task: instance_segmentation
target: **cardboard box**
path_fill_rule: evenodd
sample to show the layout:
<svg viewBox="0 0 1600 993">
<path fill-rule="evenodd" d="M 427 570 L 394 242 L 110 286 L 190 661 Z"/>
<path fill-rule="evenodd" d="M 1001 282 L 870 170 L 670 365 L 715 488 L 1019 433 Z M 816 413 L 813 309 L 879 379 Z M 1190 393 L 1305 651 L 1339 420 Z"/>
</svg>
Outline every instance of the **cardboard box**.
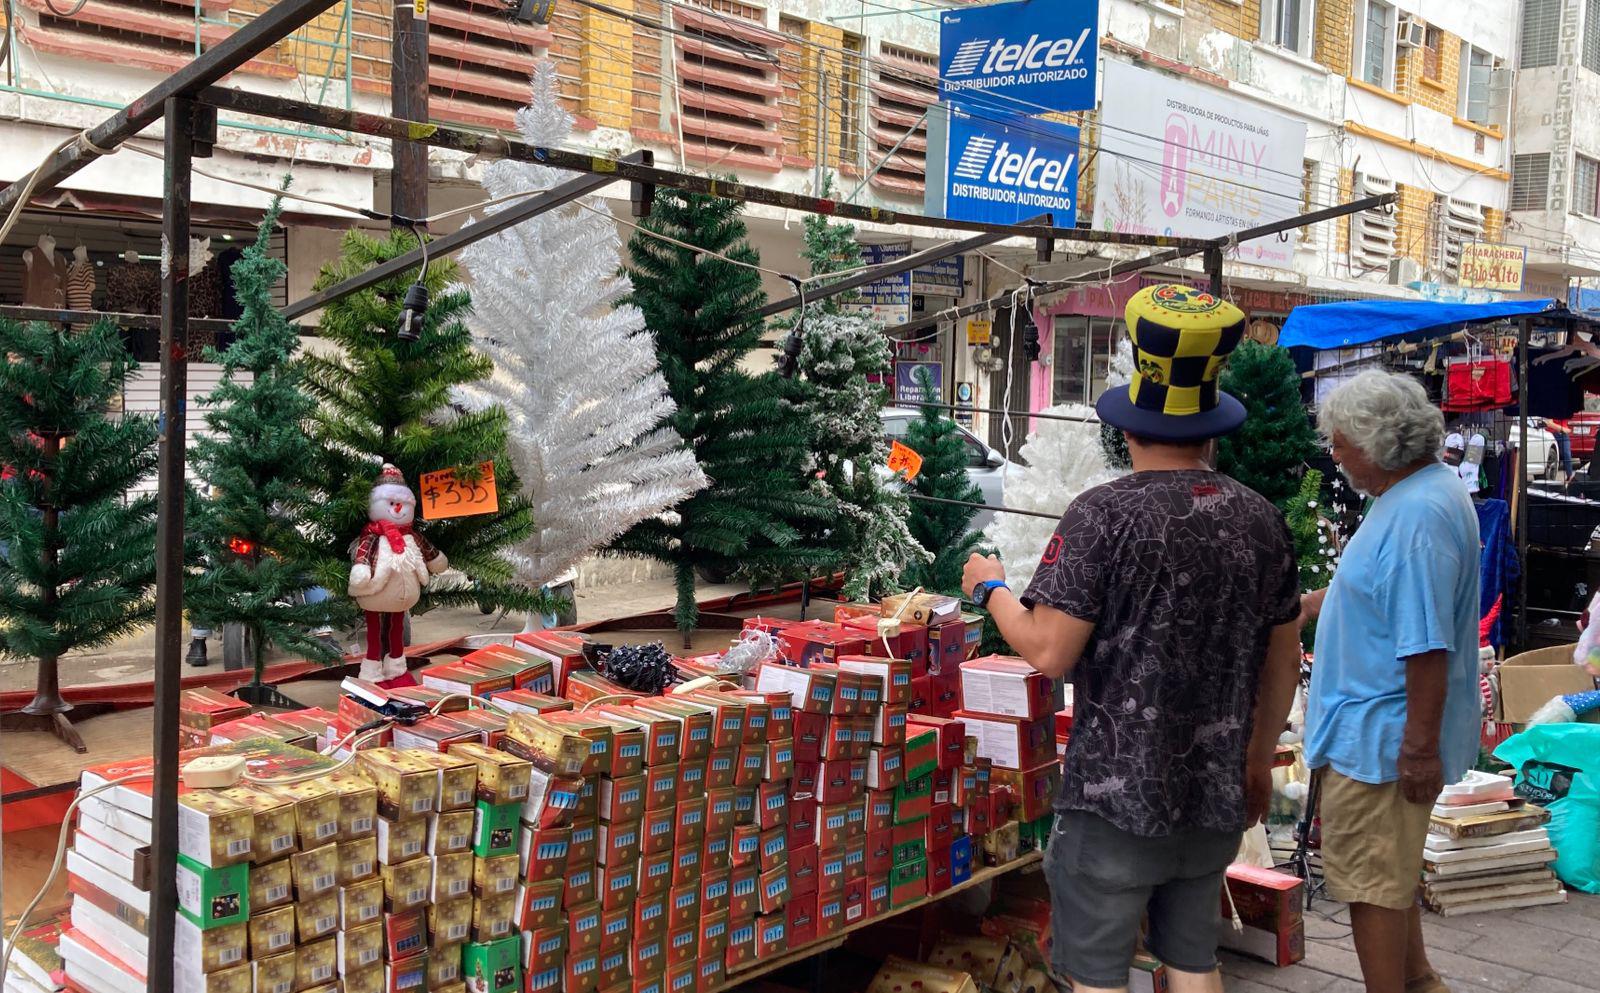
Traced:
<svg viewBox="0 0 1600 993">
<path fill-rule="evenodd" d="M 1061 780 L 1061 768 L 1059 763 L 1051 759 L 1044 764 L 1022 771 L 996 766 L 992 774 L 992 784 L 1010 789 L 1018 805 L 1018 820 L 1033 821 L 1050 814 L 1054 797 L 1059 791 Z"/>
<path fill-rule="evenodd" d="M 892 843 L 892 868 L 913 863 L 927 858 L 928 845 L 924 820 L 894 827 L 891 833 Z"/>
<path fill-rule="evenodd" d="M 706 797 L 701 796 L 692 798 L 679 800 L 675 808 L 674 820 L 675 826 L 675 846 L 682 848 L 693 846 L 698 847 L 703 843 L 706 832 Z"/>
<path fill-rule="evenodd" d="M 472 850 L 473 854 L 484 859 L 505 855 L 516 856 L 519 833 L 519 820 L 523 804 L 514 802 L 496 805 L 480 799 L 474 809 L 475 814 Z"/>
<path fill-rule="evenodd" d="M 889 874 L 885 873 L 881 875 L 870 876 L 867 881 L 867 916 L 871 918 L 886 914 L 891 908 Z"/>
<path fill-rule="evenodd" d="M 204 731 L 208 731 L 217 726 L 250 716 L 250 707 L 238 699 L 221 693 L 216 690 L 202 687 L 183 691 L 180 695 L 179 719 L 182 724 L 188 727 Z"/>
<path fill-rule="evenodd" d="M 756 745 L 740 745 L 737 751 L 737 761 L 734 773 L 734 787 L 741 789 L 753 788 L 762 781 L 767 756 L 763 747 Z"/>
<path fill-rule="evenodd" d="M 293 803 L 257 788 L 245 784 L 222 790 L 209 791 L 218 796 L 239 802 L 250 808 L 253 816 L 250 859 L 255 862 L 263 862 L 284 857 L 296 851 L 298 834 Z"/>
<path fill-rule="evenodd" d="M 808 845 L 815 845 L 817 838 L 817 800 L 810 796 L 799 798 L 792 796 L 789 801 L 788 823 L 789 845 L 791 850 Z"/>
<path fill-rule="evenodd" d="M 664 974 L 666 966 L 666 954 L 665 933 L 660 936 L 640 937 L 634 941 L 632 948 L 632 973 L 636 980 L 641 977 Z"/>
<path fill-rule="evenodd" d="M 374 878 L 378 875 L 377 844 L 374 835 L 337 843 L 339 870 L 339 881 L 341 885 Z"/>
<path fill-rule="evenodd" d="M 666 993 L 695 993 L 697 985 L 697 963 L 693 961 L 674 965 L 669 963 L 665 971 L 664 981 Z"/>
<path fill-rule="evenodd" d="M 426 933 L 434 946 L 458 944 L 470 939 L 473 916 L 473 902 L 469 897 L 438 902 L 429 905 L 425 915 Z M 390 920 L 403 922 L 408 915 L 391 915 Z M 393 952 L 404 950 L 392 948 L 395 944 L 393 929 L 391 929 L 390 943 Z M 418 944 L 410 947 L 413 954 L 422 946 Z"/>
<path fill-rule="evenodd" d="M 381 921 L 363 927 L 339 932 L 336 941 L 336 951 L 339 971 L 341 976 L 364 970 L 376 965 L 381 965 L 384 946 L 384 933 Z"/>
<path fill-rule="evenodd" d="M 926 877 L 927 891 L 930 896 L 935 896 L 944 892 L 953 885 L 952 872 L 951 849 L 947 846 L 939 849 L 930 849 L 926 863 Z"/>
<path fill-rule="evenodd" d="M 759 870 L 756 865 L 736 867 L 730 871 L 729 910 L 731 920 L 737 921 L 754 915 L 759 910 Z"/>
<path fill-rule="evenodd" d="M 430 949 L 428 969 L 428 989 L 434 990 L 446 985 L 463 982 L 463 974 L 461 969 L 463 944 Z"/>
<path fill-rule="evenodd" d="M 637 821 L 645 811 L 644 801 L 646 784 L 646 778 L 643 774 L 615 779 L 603 776 L 598 783 L 598 815 L 602 821 L 625 822 Z"/>
<path fill-rule="evenodd" d="M 747 966 L 756 959 L 756 918 L 751 917 L 740 920 L 736 918 L 730 921 L 729 939 L 725 959 L 725 969 L 730 972 Z"/>
<path fill-rule="evenodd" d="M 649 855 L 661 855 L 672 851 L 676 840 L 677 812 L 675 805 L 647 811 L 640 822 L 641 853 Z"/>
<path fill-rule="evenodd" d="M 630 970 L 630 949 L 625 945 L 621 948 L 608 951 L 601 951 L 599 961 L 596 981 L 599 989 L 604 990 L 616 988 L 620 984 L 625 987 L 631 983 Z"/>
<path fill-rule="evenodd" d="M 731 888 L 731 869 L 726 867 L 705 870 L 699 884 L 700 893 L 699 897 L 700 911 L 703 916 L 725 912 L 729 909 Z"/>
<path fill-rule="evenodd" d="M 649 764 L 658 764 L 653 760 L 659 756 L 659 765 L 679 762 L 686 758 L 696 760 L 707 757 L 712 749 L 714 712 L 701 704 L 667 698 L 645 698 L 627 708 L 639 715 L 637 719 L 652 721 L 652 728 L 667 721 L 673 737 L 670 753 L 662 750 L 668 746 L 664 743 L 652 743 Z"/>
<path fill-rule="evenodd" d="M 849 836 L 849 803 L 820 806 L 818 814 L 816 842 L 819 848 L 825 851 L 841 849 Z"/>
<path fill-rule="evenodd" d="M 462 971 L 469 993 L 518 993 L 521 983 L 520 956 L 520 941 L 516 936 L 487 942 L 469 942 L 462 947 Z"/>
<path fill-rule="evenodd" d="M 782 782 L 762 782 L 757 791 L 757 810 L 756 823 L 762 830 L 771 830 L 787 823 L 788 805 L 787 784 Z M 864 777 L 864 767 L 862 771 Z"/>
<path fill-rule="evenodd" d="M 903 747 L 905 775 L 906 779 L 916 779 L 929 775 L 939 767 L 939 731 L 930 727 L 912 726 L 908 718 L 907 736 Z"/>
<path fill-rule="evenodd" d="M 514 924 L 521 931 L 534 931 L 554 927 L 562 919 L 561 903 L 565 882 L 560 878 L 536 882 L 522 882 L 515 893 Z"/>
<path fill-rule="evenodd" d="M 434 862 L 432 858 L 424 856 L 404 863 L 383 866 L 381 870 L 385 892 L 385 905 L 388 912 L 398 913 L 428 904 L 431 896 Z"/>
<path fill-rule="evenodd" d="M 337 943 L 332 937 L 317 942 L 299 947 L 296 953 L 296 977 L 295 984 L 297 990 L 308 990 L 331 981 L 337 976 Z"/>
<path fill-rule="evenodd" d="M 956 679 L 960 664 L 966 657 L 966 623 L 958 617 L 933 624 L 928 630 L 929 650 L 929 673 L 935 675 L 945 674 L 950 677 L 949 684 L 952 692 L 958 693 L 958 683 Z"/>
<path fill-rule="evenodd" d="M 734 748 L 712 750 L 707 757 L 706 785 L 708 793 L 721 789 L 733 788 L 738 774 L 739 756 L 739 748 Z"/>
<path fill-rule="evenodd" d="M 566 877 L 566 885 L 563 892 L 563 909 L 569 909 L 573 906 L 595 900 L 599 897 L 598 880 L 598 871 L 592 861 L 584 864 L 572 863 Z"/>
<path fill-rule="evenodd" d="M 472 876 L 472 888 L 474 895 L 481 897 L 515 893 L 518 881 L 518 855 L 512 854 L 485 858 L 481 857 L 474 857 Z"/>
<path fill-rule="evenodd" d="M 699 923 L 695 922 L 685 927 L 669 930 L 666 940 L 667 966 L 669 970 L 677 966 L 697 961 L 697 956 L 699 933 Z"/>
<path fill-rule="evenodd" d="M 893 823 L 897 826 L 919 821 L 930 814 L 932 803 L 932 776 L 930 774 L 914 779 L 908 779 L 893 791 L 894 803 Z"/>
<path fill-rule="evenodd" d="M 1234 930 L 1231 920 L 1218 921 L 1219 944 L 1223 947 L 1261 960 L 1281 968 L 1304 960 L 1305 950 L 1304 919 L 1277 932 L 1247 925 L 1240 931 Z"/>
<path fill-rule="evenodd" d="M 544 716 L 547 721 L 580 734 L 590 741 L 589 751 L 581 775 L 587 778 L 609 773 L 614 769 L 612 756 L 613 744 L 613 718 L 603 714 L 590 715 L 586 712 L 563 712 Z"/>
<path fill-rule="evenodd" d="M 530 971 L 527 976 L 524 989 L 526 993 L 556 993 L 561 989 L 565 968 L 564 954 L 558 958 L 554 965 L 535 971 Z"/>
<path fill-rule="evenodd" d="M 296 974 L 296 954 L 293 950 L 268 957 L 255 957 L 250 964 L 253 972 L 253 988 L 256 993 L 294 993 Z"/>
<path fill-rule="evenodd" d="M 1228 867 L 1225 883 L 1228 892 L 1222 897 L 1222 916 L 1231 918 L 1230 910 L 1235 909 L 1244 924 L 1274 932 L 1285 930 L 1303 917 L 1303 880 L 1286 873 L 1239 863 Z M 1231 909 L 1228 898 L 1231 894 Z"/>
<path fill-rule="evenodd" d="M 469 896 L 473 893 L 474 871 L 478 860 L 469 852 L 461 852 L 435 857 L 431 900 L 436 901 Z"/>
<path fill-rule="evenodd" d="M 827 895 L 841 892 L 847 881 L 846 867 L 847 850 L 844 846 L 834 849 L 818 849 L 817 890 L 819 894 Z"/>
<path fill-rule="evenodd" d="M 773 828 L 759 834 L 759 865 L 762 872 L 787 864 L 787 832 L 781 828 Z"/>
<path fill-rule="evenodd" d="M 340 921 L 341 928 L 357 927 L 370 922 L 381 922 L 382 917 L 384 892 L 381 878 L 372 878 L 363 881 L 342 886 L 339 891 Z"/>
<path fill-rule="evenodd" d="M 678 798 L 703 797 L 707 791 L 707 769 L 709 762 L 709 756 L 698 759 L 682 759 L 678 765 Z"/>
<path fill-rule="evenodd" d="M 894 825 L 895 791 L 869 791 L 863 803 L 865 818 L 865 830 L 869 833 L 889 830 Z"/>
<path fill-rule="evenodd" d="M 519 804 L 526 802 L 533 764 L 528 760 L 518 758 L 506 752 L 476 743 L 467 743 L 452 748 L 448 754 L 473 762 L 477 769 L 476 800 L 490 805 Z"/>
<path fill-rule="evenodd" d="M 566 870 L 572 829 L 568 827 L 535 829 L 523 824 L 519 832 L 519 850 L 521 861 L 521 875 L 530 882 L 562 879 Z"/>
<path fill-rule="evenodd" d="M 450 716 L 440 715 L 425 718 L 412 725 L 396 725 L 391 732 L 392 746 L 414 752 L 442 753 L 453 746 L 480 740 L 478 729 L 461 722 Z"/>
<path fill-rule="evenodd" d="M 514 934 L 513 919 L 516 908 L 515 893 L 511 892 L 498 895 L 474 897 L 473 905 L 472 940 L 482 942 L 498 940 Z"/>
<path fill-rule="evenodd" d="M 576 777 L 563 777 L 553 775 L 535 765 L 530 781 L 529 796 L 523 807 L 522 820 L 539 828 L 561 827 L 571 823 L 575 817 L 583 787 L 583 779 Z M 574 735 L 575 740 L 585 740 Z"/>
<path fill-rule="evenodd" d="M 292 870 L 290 861 L 286 858 L 273 862 L 252 866 L 249 875 L 249 902 L 253 913 L 292 903 Z"/>
<path fill-rule="evenodd" d="M 959 598 L 924 592 L 896 594 L 882 598 L 881 613 L 886 617 L 898 617 L 902 622 L 909 621 L 919 624 L 940 624 L 960 617 L 961 605 Z"/>
<path fill-rule="evenodd" d="M 641 893 L 633 907 L 633 941 L 635 945 L 645 938 L 661 938 L 666 934 L 669 918 L 670 891 L 668 893 L 648 895 Z"/>
<path fill-rule="evenodd" d="M 563 968 L 569 932 L 565 926 L 526 931 L 520 936 L 525 976 L 552 968 L 559 969 Z"/>
<path fill-rule="evenodd" d="M 762 693 L 785 692 L 790 694 L 793 707 L 799 712 L 826 715 L 832 713 L 837 678 L 832 672 L 815 671 L 777 663 L 761 663 L 756 672 L 755 690 Z"/>
<path fill-rule="evenodd" d="M 674 848 L 673 859 L 673 887 L 699 883 L 702 866 L 700 849 L 698 847 L 690 848 Z"/>
<path fill-rule="evenodd" d="M 379 815 L 396 820 L 435 812 L 438 795 L 438 770 L 422 761 L 416 754 L 390 748 L 364 749 L 357 753 L 356 764 L 358 770 L 376 786 Z"/>
<path fill-rule="evenodd" d="M 904 781 L 904 756 L 901 748 L 890 746 L 880 746 L 872 749 L 865 763 L 865 786 L 871 790 L 891 790 Z"/>
<path fill-rule="evenodd" d="M 869 737 L 870 742 L 882 746 L 903 746 L 908 729 L 908 706 L 903 704 L 892 704 L 880 708 L 873 713 Z"/>
<path fill-rule="evenodd" d="M 312 851 L 295 853 L 291 858 L 291 870 L 297 899 L 305 899 L 331 891 L 338 885 L 339 873 L 338 845 L 330 843 Z"/>
<path fill-rule="evenodd" d="M 961 707 L 964 711 L 981 714 L 1016 717 L 1032 720 L 1050 717 L 1062 707 L 1051 679 L 1038 671 L 1020 657 L 991 655 L 960 663 Z"/>
<path fill-rule="evenodd" d="M 821 760 L 824 739 L 828 736 L 829 715 L 796 711 L 794 719 L 794 729 L 795 755 L 797 763 L 815 763 Z"/>
<path fill-rule="evenodd" d="M 780 955 L 787 951 L 786 916 L 779 907 L 772 912 L 758 916 L 756 920 L 756 954 L 758 958 Z"/>
<path fill-rule="evenodd" d="M 474 810 L 455 810 L 426 817 L 426 852 L 434 856 L 471 851 L 473 845 L 476 817 Z"/>
<path fill-rule="evenodd" d="M 961 766 L 965 759 L 966 729 L 963 721 L 923 714 L 913 714 L 908 719 L 908 733 L 932 730 L 936 736 L 934 746 L 936 768 L 950 770 Z"/>
<path fill-rule="evenodd" d="M 848 802 L 858 796 L 867 783 L 868 770 L 866 762 L 847 759 L 831 759 L 820 762 L 816 794 L 818 801 L 824 805 Z"/>
<path fill-rule="evenodd" d="M 293 951 L 296 945 L 296 915 L 294 907 L 288 906 L 256 914 L 249 919 L 247 926 L 250 955 L 254 960 Z"/>
<path fill-rule="evenodd" d="M 966 735 L 977 739 L 977 757 L 990 759 L 995 769 L 1024 770 L 1055 762 L 1053 718 L 1048 716 L 1035 720 L 1010 717 L 983 716 L 959 710 L 955 715 L 966 725 Z"/>
<path fill-rule="evenodd" d="M 895 866 L 891 871 L 889 879 L 891 908 L 898 908 L 921 899 L 927 895 L 927 880 L 928 868 L 925 860 L 917 860 L 912 862 Z"/>
<path fill-rule="evenodd" d="M 339 894 L 336 890 L 313 898 L 298 900 L 294 906 L 296 913 L 296 929 L 299 943 L 303 944 L 333 934 L 340 929 Z"/>
<path fill-rule="evenodd" d="M 955 836 L 953 821 L 953 807 L 947 803 L 935 803 L 930 806 L 929 816 L 922 823 L 924 836 L 929 850 L 949 847 Z"/>
<path fill-rule="evenodd" d="M 242 923 L 250 916 L 248 865 L 240 864 L 211 869 L 180 853 L 177 857 L 177 891 L 179 912 L 200 930 L 208 930 Z"/>
<path fill-rule="evenodd" d="M 610 911 L 630 905 L 638 897 L 638 862 L 634 860 L 613 868 L 601 868 L 596 870 L 597 887 L 603 910 Z"/>
<path fill-rule="evenodd" d="M 590 764 L 592 742 L 574 729 L 552 722 L 549 715 L 513 714 L 509 720 L 504 748 L 512 754 L 527 760 L 538 769 L 557 777 L 567 778 L 583 776 L 585 767 Z"/>
<path fill-rule="evenodd" d="M 247 862 L 252 858 L 255 813 L 252 807 L 241 801 L 213 791 L 192 791 L 179 796 L 179 853 L 198 865 L 216 868 Z"/>
<path fill-rule="evenodd" d="M 1496 720 L 1503 723 L 1526 724 L 1537 710 L 1554 697 L 1593 690 L 1596 682 L 1585 670 L 1573 664 L 1573 648 L 1569 645 L 1558 645 L 1526 652 L 1509 658 L 1500 663 L 1498 669 L 1500 693 Z M 1600 723 L 1600 711 L 1592 711 L 1578 719 L 1583 722 Z"/>
<path fill-rule="evenodd" d="M 580 785 L 577 804 L 573 810 L 572 816 L 575 821 L 594 821 L 598 819 L 598 776 L 581 777 L 578 781 Z"/>
<path fill-rule="evenodd" d="M 379 865 L 391 865 L 407 861 L 428 853 L 430 826 L 428 818 L 409 818 L 399 821 L 380 817 L 377 821 L 377 829 L 375 839 L 375 853 Z M 465 849 L 470 842 L 470 832 L 462 832 L 460 849 L 448 844 L 442 847 L 440 853 Z"/>
</svg>

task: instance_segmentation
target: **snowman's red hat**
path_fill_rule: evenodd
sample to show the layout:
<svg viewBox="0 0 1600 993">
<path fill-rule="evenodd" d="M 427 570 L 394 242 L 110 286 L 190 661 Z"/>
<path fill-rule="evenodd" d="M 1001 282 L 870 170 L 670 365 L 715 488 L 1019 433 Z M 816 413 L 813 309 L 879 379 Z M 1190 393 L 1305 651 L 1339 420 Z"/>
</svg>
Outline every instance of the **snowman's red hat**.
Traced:
<svg viewBox="0 0 1600 993">
<path fill-rule="evenodd" d="M 415 495 L 406 483 L 402 472 L 394 464 L 384 463 L 372 489 L 372 497 L 391 502 L 399 502 L 415 504 Z"/>
</svg>

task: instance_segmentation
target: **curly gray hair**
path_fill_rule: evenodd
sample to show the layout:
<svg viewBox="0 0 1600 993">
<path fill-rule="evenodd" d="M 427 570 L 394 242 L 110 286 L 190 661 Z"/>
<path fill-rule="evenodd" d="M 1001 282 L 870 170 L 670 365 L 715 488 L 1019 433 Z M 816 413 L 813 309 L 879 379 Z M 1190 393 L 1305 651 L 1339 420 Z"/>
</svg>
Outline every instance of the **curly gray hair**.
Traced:
<svg viewBox="0 0 1600 993">
<path fill-rule="evenodd" d="M 1318 429 L 1323 439 L 1330 442 L 1335 433 L 1359 449 L 1382 469 L 1392 471 L 1438 455 L 1443 445 L 1445 427 L 1443 414 L 1430 403 L 1423 386 L 1406 375 L 1370 370 L 1359 374 L 1333 391 L 1322 404 L 1318 416 Z"/>
</svg>

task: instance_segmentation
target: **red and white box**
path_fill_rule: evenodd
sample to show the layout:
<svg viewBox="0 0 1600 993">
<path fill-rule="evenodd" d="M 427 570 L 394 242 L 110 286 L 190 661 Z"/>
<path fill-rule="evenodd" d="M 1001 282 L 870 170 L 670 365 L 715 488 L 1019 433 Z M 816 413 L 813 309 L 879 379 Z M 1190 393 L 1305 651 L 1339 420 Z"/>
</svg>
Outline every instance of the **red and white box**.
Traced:
<svg viewBox="0 0 1600 993">
<path fill-rule="evenodd" d="M 961 709 L 968 712 L 1036 720 L 1053 714 L 1061 707 L 1055 696 L 1052 680 L 1020 658 L 1011 656 L 990 655 L 964 662 L 960 666 Z"/>
</svg>

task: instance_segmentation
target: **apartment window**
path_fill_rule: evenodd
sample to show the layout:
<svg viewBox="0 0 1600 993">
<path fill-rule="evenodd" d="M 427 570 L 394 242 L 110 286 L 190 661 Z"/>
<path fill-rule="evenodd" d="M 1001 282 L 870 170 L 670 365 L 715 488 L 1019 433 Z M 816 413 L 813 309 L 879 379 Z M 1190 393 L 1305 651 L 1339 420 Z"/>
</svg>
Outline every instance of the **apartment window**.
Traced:
<svg viewBox="0 0 1600 993">
<path fill-rule="evenodd" d="M 1053 321 L 1052 403 L 1094 403 L 1105 389 L 1112 348 L 1123 332 L 1125 325 L 1119 320 L 1071 315 L 1057 315 Z"/>
<path fill-rule="evenodd" d="M 1462 248 L 1465 244 L 1482 239 L 1485 213 L 1480 205 L 1441 195 L 1436 197 L 1433 207 L 1436 226 L 1433 239 L 1435 268 L 1452 278 L 1458 275 Z"/>
<path fill-rule="evenodd" d="M 1582 42 L 1581 63 L 1583 67 L 1595 72 L 1600 72 L 1600 0 L 1585 0 L 1585 18 Z"/>
<path fill-rule="evenodd" d="M 1441 79 L 1441 53 L 1443 42 L 1443 34 L 1440 29 L 1430 24 L 1426 26 L 1423 50 L 1423 76 L 1427 79 L 1437 81 Z"/>
<path fill-rule="evenodd" d="M 1461 47 L 1460 64 L 1460 81 L 1458 103 L 1458 115 L 1467 120 L 1482 124 L 1490 123 L 1490 90 L 1494 67 L 1494 57 L 1487 52 L 1464 43 Z"/>
<path fill-rule="evenodd" d="M 875 188 L 893 194 L 920 199 L 924 192 L 927 170 L 927 112 L 938 100 L 938 59 L 935 55 L 881 41 L 878 59 L 873 60 L 868 92 L 866 154 L 868 168 L 877 167 L 869 181 Z"/>
<path fill-rule="evenodd" d="M 1261 28 L 1263 40 L 1290 50 L 1304 57 L 1311 57 L 1311 33 L 1314 20 L 1314 0 L 1263 0 L 1261 7 L 1262 24 Z"/>
<path fill-rule="evenodd" d="M 1512 156 L 1512 179 L 1509 210 L 1544 210 L 1547 204 L 1550 166 L 1550 153 L 1533 153 Z"/>
<path fill-rule="evenodd" d="M 865 61 L 865 40 L 861 35 L 846 32 L 843 39 L 842 78 L 839 82 L 840 96 L 841 136 L 840 159 L 842 164 L 859 168 L 861 164 L 861 141 L 863 120 L 862 85 Z"/>
<path fill-rule="evenodd" d="M 1361 272 L 1385 270 L 1394 256 L 1398 233 L 1398 213 L 1392 214 L 1369 209 L 1352 216 L 1351 245 L 1352 264 Z M 1355 188 L 1358 196 L 1374 196 L 1394 193 L 1397 189 L 1392 181 L 1359 173 L 1355 178 Z"/>
<path fill-rule="evenodd" d="M 1535 68 L 1553 66 L 1557 63 L 1559 31 L 1564 0 L 1524 0 L 1519 59 L 1519 65 L 1523 68 Z"/>
<path fill-rule="evenodd" d="M 1363 28 L 1363 40 L 1361 48 L 1361 64 L 1362 78 L 1366 83 L 1385 88 L 1390 88 L 1394 51 L 1395 9 L 1390 5 L 1373 0 L 1367 0 Z"/>
<path fill-rule="evenodd" d="M 1573 201 L 1571 206 L 1572 212 L 1594 216 L 1600 216 L 1600 161 L 1579 155 L 1575 159 L 1575 166 L 1573 176 Z"/>
</svg>

